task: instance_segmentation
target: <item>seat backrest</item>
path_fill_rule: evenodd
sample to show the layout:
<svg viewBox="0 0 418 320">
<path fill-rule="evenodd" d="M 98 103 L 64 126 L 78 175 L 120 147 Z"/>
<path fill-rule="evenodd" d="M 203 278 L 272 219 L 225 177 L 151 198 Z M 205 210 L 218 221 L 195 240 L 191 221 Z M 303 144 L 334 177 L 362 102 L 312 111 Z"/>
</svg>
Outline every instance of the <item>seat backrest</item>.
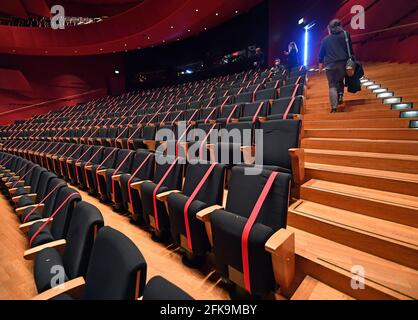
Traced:
<svg viewBox="0 0 418 320">
<path fill-rule="evenodd" d="M 172 300 L 176 301 L 185 300 L 193 300 L 193 298 L 181 289 L 165 279 L 159 276 L 156 276 L 150 280 L 145 287 L 143 294 L 143 300 L 155 300 L 159 301 L 164 300 Z"/>
<path fill-rule="evenodd" d="M 52 179 L 58 178 L 56 176 L 56 175 L 46 170 L 42 170 L 40 174 L 39 182 L 38 182 L 36 190 L 31 190 L 32 192 L 36 192 L 37 195 L 35 201 L 36 203 L 40 203 L 43 198 L 47 195 L 47 190 Z"/>
<path fill-rule="evenodd" d="M 256 137 L 256 146 L 261 141 L 257 141 L 262 138 L 263 140 L 263 152 L 256 151 L 256 163 L 262 163 L 265 165 L 270 165 L 277 166 L 291 171 L 291 161 L 289 153 L 289 149 L 299 147 L 300 126 L 301 124 L 299 120 L 273 120 L 271 121 L 267 121 L 261 124 L 260 129 L 262 130 L 263 134 Z M 259 157 L 262 157 L 262 162 L 259 161 Z"/>
<path fill-rule="evenodd" d="M 87 270 L 92 248 L 94 243 L 96 233 L 105 224 L 101 213 L 96 207 L 86 202 L 80 201 L 73 210 L 71 221 L 68 230 L 66 239 L 67 243 L 63 255 L 63 261 L 67 276 L 71 279 L 81 276 L 85 276 Z"/>
<path fill-rule="evenodd" d="M 241 116 L 243 117 L 247 117 L 254 116 L 259 109 L 259 111 L 258 116 L 263 117 L 267 115 L 268 106 L 268 102 L 264 101 L 261 102 L 249 103 L 244 104 L 242 107 L 242 111 Z"/>
<path fill-rule="evenodd" d="M 134 154 L 131 150 L 129 150 L 123 149 L 118 152 L 114 166 L 116 170 L 120 165 L 119 172 L 123 172 L 126 173 L 130 171 L 131 167 L 132 161 Z"/>
<path fill-rule="evenodd" d="M 131 170 L 130 173 L 132 174 L 137 171 L 140 165 L 144 163 L 144 161 L 148 158 L 147 162 L 146 162 L 136 174 L 135 177 L 139 179 L 140 180 L 151 180 L 153 179 L 155 163 L 155 155 L 150 153 L 148 150 L 139 149 L 135 154 L 132 164 Z"/>
<path fill-rule="evenodd" d="M 86 160 L 90 160 L 90 164 L 99 164 L 103 161 L 104 157 L 104 150 L 105 148 L 97 146 L 95 146 L 92 148 L 91 157 Z"/>
<path fill-rule="evenodd" d="M 55 239 L 62 239 L 66 238 L 72 215 L 74 209 L 77 203 L 82 200 L 80 194 L 75 190 L 68 187 L 64 187 L 59 190 L 54 207 L 52 213 L 56 213 L 53 218 L 53 221 L 51 229 L 51 233 Z"/>
<path fill-rule="evenodd" d="M 50 180 L 47 188 L 46 191 L 41 200 L 46 197 L 48 198 L 44 201 L 43 218 L 47 218 L 53 213 L 53 209 L 56 203 L 60 189 L 61 189 L 66 186 L 66 185 L 65 181 L 55 177 Z"/>
<path fill-rule="evenodd" d="M 239 141 L 233 141 L 236 136 L 232 134 L 234 130 L 239 136 L 241 145 L 249 146 L 253 143 L 254 135 L 254 124 L 251 122 L 238 122 L 234 123 L 230 123 L 226 124 L 225 128 L 220 130 L 220 139 L 221 143 L 236 143 Z"/>
<path fill-rule="evenodd" d="M 204 184 L 196 196 L 195 200 L 199 200 L 209 205 L 219 204 L 220 206 L 222 203 L 223 196 L 225 177 L 225 173 L 226 167 L 221 164 L 217 164 Z M 191 196 L 194 191 L 211 166 L 210 162 L 208 163 L 201 162 L 197 164 L 189 164 L 186 169 L 186 174 L 183 191 L 183 194 L 187 196 Z"/>
<path fill-rule="evenodd" d="M 164 181 L 162 185 L 172 190 L 181 190 L 182 188 L 183 169 L 183 165 L 177 162 Z M 155 159 L 156 163 L 155 175 L 153 180 L 155 183 L 159 183 L 174 162 L 175 160 L 175 156 L 167 156 L 165 157 L 161 155 L 156 155 Z"/>
<path fill-rule="evenodd" d="M 143 256 L 135 244 L 128 238 L 124 234 L 109 227 L 104 227 L 98 232 L 96 240 L 94 244 L 88 269 L 86 276 L 86 284 L 84 294 L 84 299 L 89 300 L 134 300 L 141 296 L 145 285 L 147 269 L 147 265 Z"/>
<path fill-rule="evenodd" d="M 279 98 L 278 97 L 278 93 L 277 89 L 273 88 L 270 89 L 260 90 L 256 92 L 255 97 L 255 101 L 270 100 Z"/>
<path fill-rule="evenodd" d="M 219 109 L 219 118 L 226 118 L 231 117 L 231 119 L 234 118 L 238 118 L 239 116 L 240 109 L 239 105 L 233 104 L 235 105 L 226 105 L 220 108 Z"/>
<path fill-rule="evenodd" d="M 83 148 L 82 152 L 78 158 L 74 158 L 77 160 L 79 159 L 81 161 L 87 161 L 92 157 L 94 153 L 92 152 L 95 150 L 97 151 L 98 146 L 93 146 L 85 145 Z"/>
<path fill-rule="evenodd" d="M 294 85 L 289 85 L 281 87 L 280 90 L 280 98 L 292 97 L 293 95 L 298 96 L 303 94 L 303 85 L 297 84 L 299 85 L 292 84 Z"/>
<path fill-rule="evenodd" d="M 249 217 L 266 183 L 272 172 L 268 170 L 262 170 L 261 174 L 255 175 L 246 174 L 246 170 L 256 170 L 254 169 L 237 166 L 232 169 L 231 177 L 229 183 L 229 189 L 226 207 L 226 211 L 236 214 L 245 218 Z M 291 177 L 285 173 L 279 173 L 275 180 L 273 185 L 265 201 L 262 206 L 256 222 L 268 226 L 274 230 L 286 227 L 287 221 L 287 212 L 289 201 L 289 196 Z"/>
<path fill-rule="evenodd" d="M 245 92 L 240 94 L 235 97 L 235 102 L 238 103 L 249 103 L 253 101 L 253 96 L 254 96 L 253 92 Z"/>
<path fill-rule="evenodd" d="M 147 126 L 143 128 L 142 134 L 142 138 L 146 140 L 153 140 L 155 139 L 156 131 L 156 127 L 152 126 Z"/>
<path fill-rule="evenodd" d="M 292 99 L 291 97 L 286 97 L 288 98 L 283 98 L 277 99 L 272 101 L 272 104 L 270 110 L 270 115 L 274 115 L 283 114 L 285 113 Z M 303 103 L 303 96 L 297 96 L 294 101 L 290 109 L 289 113 L 292 114 L 300 114 L 301 110 L 301 107 Z"/>
</svg>

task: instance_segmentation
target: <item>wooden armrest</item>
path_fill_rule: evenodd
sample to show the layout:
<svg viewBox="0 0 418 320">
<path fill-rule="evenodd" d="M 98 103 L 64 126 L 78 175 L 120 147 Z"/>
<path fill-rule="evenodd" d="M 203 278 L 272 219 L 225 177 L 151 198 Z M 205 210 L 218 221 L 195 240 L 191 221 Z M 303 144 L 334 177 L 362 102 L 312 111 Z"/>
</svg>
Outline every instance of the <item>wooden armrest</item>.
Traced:
<svg viewBox="0 0 418 320">
<path fill-rule="evenodd" d="M 265 250 L 272 255 L 272 262 L 274 274 L 276 282 L 280 287 L 281 293 L 286 296 L 290 295 L 289 291 L 293 282 L 295 274 L 295 233 L 285 229 L 281 229 L 271 236 L 265 245 Z"/>
<path fill-rule="evenodd" d="M 57 160 L 62 161 L 66 160 L 65 159 L 65 157 L 61 157 Z"/>
<path fill-rule="evenodd" d="M 75 161 L 71 159 L 68 159 L 67 158 L 66 163 L 70 164 L 74 162 Z"/>
<path fill-rule="evenodd" d="M 44 218 L 46 219 L 42 219 L 34 221 L 33 221 L 26 223 L 20 225 L 19 228 L 22 232 L 27 233 L 32 225 L 33 225 L 40 222 L 42 223 L 46 223 L 44 222 L 48 221 L 48 218 Z M 52 223 L 53 219 L 54 218 L 51 218 L 48 223 L 49 226 Z"/>
<path fill-rule="evenodd" d="M 106 173 L 108 169 L 104 169 L 97 171 L 97 175 L 98 174 L 104 177 L 106 176 Z"/>
<path fill-rule="evenodd" d="M 15 210 L 17 215 L 21 216 L 20 215 L 24 212 L 23 211 L 27 209 L 32 209 L 36 207 L 36 212 L 40 214 L 42 214 L 43 210 L 45 206 L 44 204 L 32 204 L 34 205 L 30 205 L 18 208 Z"/>
<path fill-rule="evenodd" d="M 260 123 L 263 123 L 267 121 L 267 118 L 265 117 L 258 117 Z"/>
<path fill-rule="evenodd" d="M 16 186 L 17 187 L 15 187 L 11 189 L 9 189 L 9 194 L 12 196 L 17 192 L 20 187 L 23 187 L 26 193 L 29 193 L 31 191 L 31 187 L 29 186 L 24 186 L 24 182 L 23 181 L 19 181 Z"/>
<path fill-rule="evenodd" d="M 78 277 L 78 278 L 68 281 L 63 284 L 56 287 L 50 289 L 39 294 L 32 298 L 30 299 L 33 300 L 50 300 L 55 298 L 60 295 L 65 294 L 67 294 L 71 296 L 75 296 L 80 297 L 83 290 L 85 286 L 85 281 L 83 277 Z"/>
<path fill-rule="evenodd" d="M 120 181 L 120 179 L 122 175 L 120 174 L 118 175 L 113 175 L 112 178 L 113 181 Z"/>
<path fill-rule="evenodd" d="M 82 163 L 81 162 L 77 162 L 75 165 L 78 167 L 81 167 Z"/>
<path fill-rule="evenodd" d="M 19 196 L 13 197 L 12 198 L 12 202 L 13 200 L 16 204 L 22 197 L 30 197 L 32 201 L 34 201 L 37 195 L 38 194 L 33 193 L 35 194 L 27 194 Z M 30 188 L 29 186 L 28 188 Z"/>
<path fill-rule="evenodd" d="M 24 259 L 29 260 L 33 260 L 39 252 L 45 249 L 50 248 L 54 248 L 61 252 L 63 252 L 64 249 L 66 244 L 66 240 L 65 239 L 61 239 L 32 248 L 29 249 L 24 252 Z"/>
<path fill-rule="evenodd" d="M 157 195 L 156 197 L 159 201 L 164 202 L 166 202 L 169 195 L 175 193 L 181 193 L 181 191 L 179 190 L 173 190 L 165 192 L 164 192 Z"/>
<path fill-rule="evenodd" d="M 243 155 L 243 159 L 245 164 L 249 164 L 250 165 L 254 164 L 255 160 L 256 150 L 256 146 L 241 146 L 240 149 Z"/>
<path fill-rule="evenodd" d="M 106 138 L 106 141 L 110 143 L 112 140 L 112 138 Z"/>
<path fill-rule="evenodd" d="M 156 143 L 156 141 L 154 140 L 144 140 L 143 143 L 147 146 L 149 150 L 154 151 L 155 151 Z"/>
<path fill-rule="evenodd" d="M 51 157 L 53 158 L 52 159 L 56 160 L 57 158 L 58 160 L 59 156 L 55 155 Z"/>
<path fill-rule="evenodd" d="M 85 170 L 92 171 L 92 169 L 93 165 L 87 165 L 86 167 L 85 165 Z"/>
<path fill-rule="evenodd" d="M 143 183 L 148 182 L 153 182 L 150 180 L 145 180 L 141 181 L 133 183 L 130 184 L 130 187 L 136 190 L 139 190 L 140 187 Z"/>
<path fill-rule="evenodd" d="M 211 214 L 216 210 L 220 210 L 224 209 L 222 206 L 218 205 L 213 205 L 215 206 L 211 206 L 200 211 L 196 214 L 196 217 L 200 220 L 204 222 L 209 222 Z"/>
<path fill-rule="evenodd" d="M 292 177 L 295 183 L 299 185 L 303 184 L 305 179 L 305 164 L 304 149 L 289 149 L 289 153 L 291 158 L 292 172 Z"/>
</svg>

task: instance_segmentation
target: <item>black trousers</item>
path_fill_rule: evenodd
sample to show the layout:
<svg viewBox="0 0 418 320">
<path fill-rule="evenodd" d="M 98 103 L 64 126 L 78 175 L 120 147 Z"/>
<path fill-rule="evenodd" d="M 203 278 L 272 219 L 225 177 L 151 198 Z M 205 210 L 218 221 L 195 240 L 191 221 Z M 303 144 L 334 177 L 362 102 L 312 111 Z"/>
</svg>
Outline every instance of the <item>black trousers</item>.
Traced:
<svg viewBox="0 0 418 320">
<path fill-rule="evenodd" d="M 331 107 L 333 109 L 337 109 L 338 105 L 339 96 L 342 96 L 344 93 L 344 81 L 346 73 L 346 61 L 338 62 L 329 64 L 326 68 L 326 73 L 328 81 L 329 87 L 329 92 Z"/>
</svg>

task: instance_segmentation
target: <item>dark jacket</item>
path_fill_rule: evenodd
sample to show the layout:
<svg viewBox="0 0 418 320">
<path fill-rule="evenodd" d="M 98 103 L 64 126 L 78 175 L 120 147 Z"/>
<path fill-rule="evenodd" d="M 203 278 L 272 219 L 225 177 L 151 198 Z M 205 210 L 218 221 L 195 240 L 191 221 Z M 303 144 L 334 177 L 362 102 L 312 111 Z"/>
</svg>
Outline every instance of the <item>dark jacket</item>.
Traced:
<svg viewBox="0 0 418 320">
<path fill-rule="evenodd" d="M 291 49 L 288 56 L 288 65 L 289 69 L 291 69 L 300 65 L 299 61 L 299 57 L 298 52 L 296 49 Z"/>
<path fill-rule="evenodd" d="M 342 30 L 337 33 L 333 33 L 324 38 L 322 42 L 319 57 L 319 62 L 325 64 L 326 67 L 333 63 L 340 62 L 346 62 L 349 58 L 344 32 Z M 348 33 L 349 42 L 352 55 L 354 55 L 352 48 L 351 38 Z"/>
</svg>

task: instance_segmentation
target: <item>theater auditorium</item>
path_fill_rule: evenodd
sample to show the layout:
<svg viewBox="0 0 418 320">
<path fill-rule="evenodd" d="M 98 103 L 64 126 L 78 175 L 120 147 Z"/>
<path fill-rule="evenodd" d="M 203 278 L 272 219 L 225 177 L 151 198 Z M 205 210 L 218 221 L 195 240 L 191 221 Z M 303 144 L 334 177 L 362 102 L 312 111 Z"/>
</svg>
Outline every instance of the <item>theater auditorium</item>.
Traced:
<svg viewBox="0 0 418 320">
<path fill-rule="evenodd" d="M 0 300 L 138 300 L 189 300 L 272 301 L 284 304 L 290 300 L 414 300 L 418 298 L 418 11 L 416 0 L 299 0 L 12 0 L 0 1 Z M 239 309 L 255 312 L 254 305 Z"/>
</svg>

